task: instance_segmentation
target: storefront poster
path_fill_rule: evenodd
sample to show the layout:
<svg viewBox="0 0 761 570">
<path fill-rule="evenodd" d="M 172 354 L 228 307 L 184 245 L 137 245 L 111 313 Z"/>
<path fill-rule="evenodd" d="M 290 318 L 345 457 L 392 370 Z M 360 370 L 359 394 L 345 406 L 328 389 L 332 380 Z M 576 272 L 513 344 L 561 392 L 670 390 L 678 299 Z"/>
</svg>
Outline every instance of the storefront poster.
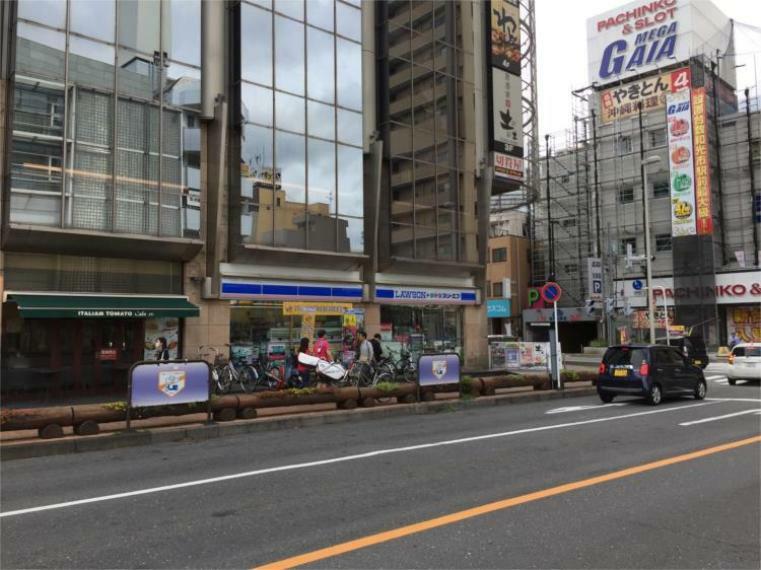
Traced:
<svg viewBox="0 0 761 570">
<path fill-rule="evenodd" d="M 727 309 L 727 336 L 729 339 L 734 332 L 743 342 L 761 342 L 761 303 L 753 306 L 732 307 Z"/>
<path fill-rule="evenodd" d="M 676 237 L 692 235 L 696 235 L 696 214 L 693 154 L 692 131 L 692 120 L 690 94 L 690 90 L 683 90 L 676 93 L 669 94 L 667 98 L 667 121 L 671 200 L 671 214 L 672 236 Z"/>
<path fill-rule="evenodd" d="M 132 368 L 130 381 L 131 391 L 129 397 L 131 407 L 146 407 L 198 402 L 203 402 L 209 400 L 209 382 L 210 372 L 209 365 L 204 362 L 167 362 L 165 363 L 141 363 Z"/>
<path fill-rule="evenodd" d="M 668 94 L 690 87 L 690 73 L 689 68 L 682 68 L 674 71 L 636 80 L 602 91 L 600 95 L 601 121 L 604 124 L 635 116 L 639 113 L 639 105 L 641 104 L 643 113 L 659 110 L 665 107 Z"/>
<path fill-rule="evenodd" d="M 711 235 L 713 231 L 711 204 L 710 169 L 708 145 L 706 97 L 705 88 L 693 89 L 692 96 L 693 130 L 694 156 L 695 180 L 695 198 L 697 211 L 696 216 L 697 231 L 698 235 Z"/>
<path fill-rule="evenodd" d="M 521 39 L 519 7 L 517 1 L 499 0 L 491 0 L 490 7 L 491 12 L 490 17 L 491 24 L 490 28 L 491 36 L 491 64 L 497 67 L 516 75 L 520 75 L 521 67 L 520 43 Z"/>
<path fill-rule="evenodd" d="M 380 330 L 381 340 L 385 342 L 389 342 L 393 341 L 393 327 L 392 323 L 380 323 Z"/>
<path fill-rule="evenodd" d="M 163 318 L 156 318 L 146 319 L 145 324 L 144 360 L 154 360 L 156 355 L 155 341 L 160 337 L 166 337 L 170 360 L 178 358 L 179 335 L 179 319 L 172 317 L 167 317 Z"/>
<path fill-rule="evenodd" d="M 311 315 L 326 315 L 330 316 L 335 315 L 342 315 L 351 310 L 353 306 L 351 303 L 333 303 L 305 302 L 283 301 L 283 315 L 288 316 Z"/>
<path fill-rule="evenodd" d="M 306 338 L 310 340 L 310 343 L 315 337 L 315 314 L 306 314 L 302 316 L 301 329 L 301 338 Z"/>
<path fill-rule="evenodd" d="M 418 381 L 421 386 L 431 385 L 452 384 L 457 384 L 460 380 L 460 364 L 459 355 L 452 353 L 445 354 L 430 354 L 421 356 L 418 361 Z"/>
<path fill-rule="evenodd" d="M 493 150 L 497 152 L 520 158 L 523 158 L 523 145 L 522 88 L 521 77 L 496 68 L 492 68 L 493 138 Z"/>
</svg>

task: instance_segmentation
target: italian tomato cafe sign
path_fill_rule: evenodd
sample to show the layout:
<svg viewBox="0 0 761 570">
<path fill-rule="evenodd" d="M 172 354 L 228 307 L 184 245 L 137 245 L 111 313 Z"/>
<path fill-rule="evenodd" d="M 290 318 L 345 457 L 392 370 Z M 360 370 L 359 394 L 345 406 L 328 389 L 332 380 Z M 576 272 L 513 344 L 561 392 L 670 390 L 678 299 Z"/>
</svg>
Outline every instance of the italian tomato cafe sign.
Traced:
<svg viewBox="0 0 761 570">
<path fill-rule="evenodd" d="M 589 79 L 590 83 L 602 85 L 618 81 L 644 73 L 655 72 L 657 68 L 689 60 L 690 56 L 700 53 L 712 53 L 717 49 L 725 49 L 729 38 L 730 28 L 729 19 L 708 1 L 676 0 L 657 0 L 648 2 L 632 2 L 589 19 L 587 23 Z"/>
</svg>

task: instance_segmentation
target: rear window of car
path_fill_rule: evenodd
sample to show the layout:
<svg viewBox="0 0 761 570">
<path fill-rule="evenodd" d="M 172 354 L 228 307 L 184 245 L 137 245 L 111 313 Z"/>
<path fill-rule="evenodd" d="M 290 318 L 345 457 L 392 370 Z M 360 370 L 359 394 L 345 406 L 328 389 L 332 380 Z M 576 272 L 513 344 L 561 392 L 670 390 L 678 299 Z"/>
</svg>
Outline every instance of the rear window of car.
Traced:
<svg viewBox="0 0 761 570">
<path fill-rule="evenodd" d="M 735 347 L 733 350 L 733 355 L 741 357 L 761 357 L 761 347 Z"/>
<path fill-rule="evenodd" d="M 625 347 L 619 348 L 609 348 L 603 359 L 606 364 L 613 366 L 621 366 L 630 365 L 635 368 L 639 367 L 642 362 L 647 360 L 647 353 L 646 349 L 633 349 Z"/>
</svg>

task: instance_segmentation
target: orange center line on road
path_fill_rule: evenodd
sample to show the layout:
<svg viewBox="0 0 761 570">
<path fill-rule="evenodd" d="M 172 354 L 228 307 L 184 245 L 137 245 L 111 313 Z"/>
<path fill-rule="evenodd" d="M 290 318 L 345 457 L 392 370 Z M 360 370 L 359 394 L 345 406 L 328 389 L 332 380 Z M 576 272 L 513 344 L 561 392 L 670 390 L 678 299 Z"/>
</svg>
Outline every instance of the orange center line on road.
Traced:
<svg viewBox="0 0 761 570">
<path fill-rule="evenodd" d="M 394 540 L 415 534 L 527 503 L 646 472 L 718 453 L 761 442 L 760 435 L 664 459 L 561 485 L 464 510 L 342 543 L 260 566 L 257 570 L 276 570 L 292 568 L 330 558 L 371 546 Z"/>
</svg>

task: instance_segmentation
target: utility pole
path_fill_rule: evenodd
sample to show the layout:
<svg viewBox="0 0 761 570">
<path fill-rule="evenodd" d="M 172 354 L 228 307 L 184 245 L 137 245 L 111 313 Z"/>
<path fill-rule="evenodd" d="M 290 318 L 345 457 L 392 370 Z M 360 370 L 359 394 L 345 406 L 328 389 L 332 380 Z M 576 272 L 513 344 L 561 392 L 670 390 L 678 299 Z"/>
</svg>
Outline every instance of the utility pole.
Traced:
<svg viewBox="0 0 761 570">
<path fill-rule="evenodd" d="M 545 160 L 546 168 L 546 199 L 547 213 L 548 235 L 549 275 L 548 273 L 546 281 L 554 281 L 555 277 L 554 233 L 552 223 L 550 192 L 550 149 L 549 142 L 550 134 L 545 134 L 546 152 Z"/>
<path fill-rule="evenodd" d="M 761 204 L 759 204 L 759 197 L 756 192 L 755 183 L 755 177 L 753 161 L 752 132 L 752 128 L 749 93 L 749 88 L 744 89 L 746 101 L 747 136 L 748 150 L 748 163 L 750 174 L 750 191 L 752 200 L 751 211 L 751 224 L 753 231 L 754 265 L 759 267 L 759 243 L 758 224 L 756 217 L 760 215 L 759 208 L 761 208 Z"/>
</svg>

